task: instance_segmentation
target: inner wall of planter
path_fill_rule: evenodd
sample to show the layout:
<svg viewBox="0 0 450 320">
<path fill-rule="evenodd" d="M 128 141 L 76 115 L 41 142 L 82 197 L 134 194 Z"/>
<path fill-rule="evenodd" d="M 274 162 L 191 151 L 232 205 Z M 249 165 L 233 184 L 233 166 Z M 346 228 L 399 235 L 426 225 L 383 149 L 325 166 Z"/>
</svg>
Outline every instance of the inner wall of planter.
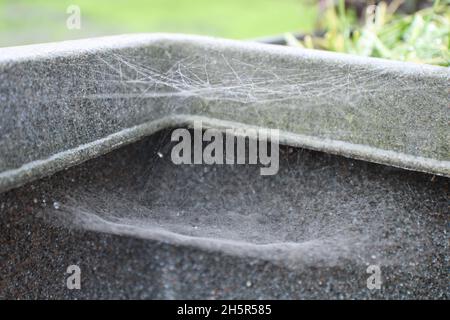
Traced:
<svg viewBox="0 0 450 320">
<path fill-rule="evenodd" d="M 193 245 L 216 243 L 211 248 L 218 250 L 231 246 L 248 248 L 248 250 L 228 250 L 232 253 L 247 254 L 257 247 L 260 257 L 270 259 L 272 255 L 261 254 L 266 248 L 289 255 L 313 255 L 315 260 L 337 262 L 340 258 L 366 262 L 374 261 L 391 264 L 416 264 L 433 258 L 441 260 L 445 257 L 448 190 L 448 179 L 287 146 L 280 146 L 279 172 L 272 176 L 260 176 L 260 165 L 174 165 L 171 159 L 171 150 L 175 143 L 170 141 L 172 130 L 165 130 L 143 140 L 9 193 L 20 192 L 28 205 L 41 207 L 39 211 L 49 224 L 62 224 L 68 228 L 78 228 L 182 243 L 194 239 Z M 9 197 L 1 194 L 5 203 Z"/>
</svg>

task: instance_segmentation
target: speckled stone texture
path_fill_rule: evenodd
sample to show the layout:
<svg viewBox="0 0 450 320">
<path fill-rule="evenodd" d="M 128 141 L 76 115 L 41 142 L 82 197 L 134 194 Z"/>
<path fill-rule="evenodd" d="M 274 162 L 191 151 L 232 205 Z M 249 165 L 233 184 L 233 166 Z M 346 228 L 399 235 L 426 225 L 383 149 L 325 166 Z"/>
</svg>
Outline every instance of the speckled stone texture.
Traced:
<svg viewBox="0 0 450 320">
<path fill-rule="evenodd" d="M 298 146 L 441 175 L 450 175 L 448 140 L 448 87 L 450 72 L 448 68 L 398 62 L 333 53 L 194 36 L 155 34 L 140 34 L 0 49 L 0 192 L 92 158 L 153 133 L 162 127 L 192 123 L 194 117 L 202 117 L 214 127 L 228 120 L 227 126 L 259 126 L 280 129 L 282 141 Z"/>
<path fill-rule="evenodd" d="M 63 298 L 287 298 L 401 298 L 448 299 L 449 241 L 448 189 L 450 172 L 448 141 L 448 95 L 449 69 L 331 53 L 193 36 L 155 34 L 122 36 L 0 49 L 0 299 Z M 170 127 L 190 126 L 200 119 L 205 127 L 224 128 L 262 127 L 280 129 L 280 169 L 277 175 L 260 177 L 258 165 L 174 165 L 170 159 Z M 66 268 L 74 263 L 81 268 L 81 291 L 66 288 Z M 381 290 L 369 290 L 366 283 L 370 264 L 381 267 Z"/>
<path fill-rule="evenodd" d="M 26 299 L 31 298 L 153 298 L 157 299 L 236 298 L 296 299 L 309 298 L 392 298 L 449 299 L 448 277 L 449 257 L 448 238 L 448 178 L 413 172 L 303 149 L 282 147 L 280 151 L 280 172 L 274 176 L 260 176 L 258 166 L 238 165 L 233 166 L 175 165 L 170 160 L 170 131 L 165 130 L 143 140 L 62 172 L 0 195 L 0 298 Z M 81 267 L 81 290 L 67 290 L 65 269 L 73 263 Z M 366 285 L 368 265 L 379 265 L 382 273 L 381 290 L 369 290 Z"/>
</svg>

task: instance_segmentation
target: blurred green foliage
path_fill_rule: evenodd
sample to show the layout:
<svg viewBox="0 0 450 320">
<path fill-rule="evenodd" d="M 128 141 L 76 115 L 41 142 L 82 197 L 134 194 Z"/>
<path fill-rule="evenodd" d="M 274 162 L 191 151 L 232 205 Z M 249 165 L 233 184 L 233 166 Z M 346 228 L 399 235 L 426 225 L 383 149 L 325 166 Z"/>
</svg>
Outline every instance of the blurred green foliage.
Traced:
<svg viewBox="0 0 450 320">
<path fill-rule="evenodd" d="M 113 34 L 140 32 L 173 32 L 210 35 L 238 39 L 253 38 L 270 35 L 280 34 L 294 30 L 309 32 L 313 30 L 317 15 L 317 8 L 313 3 L 303 0 L 0 0 L 0 46 L 53 41 Z M 67 30 L 66 25 L 67 14 L 65 9 L 72 4 L 80 6 L 82 21 L 81 30 Z"/>
<path fill-rule="evenodd" d="M 385 58 L 390 59 L 448 66 L 450 65 L 450 2 L 435 0 L 433 6 L 418 11 L 408 15 L 397 13 L 398 8 L 402 1 L 383 2 L 367 7 L 363 24 L 359 22 L 352 10 L 345 10 L 344 0 L 339 0 L 338 7 L 331 3 L 324 14 L 322 29 L 326 32 L 320 36 L 306 36 L 303 40 L 299 41 L 288 35 L 289 43 L 296 46 L 350 53 L 359 55 Z"/>
<path fill-rule="evenodd" d="M 114 34 L 140 32 L 170 32 L 200 34 L 239 39 L 246 39 L 297 31 L 308 35 L 299 41 L 288 33 L 287 38 L 289 44 L 301 47 L 320 49 L 391 59 L 450 66 L 450 0 L 435 0 L 434 5 L 411 14 L 402 14 L 397 10 L 404 0 L 392 0 L 368 6 L 362 18 L 358 17 L 353 7 L 346 8 L 344 0 L 320 0 L 321 4 L 328 3 L 324 12 L 318 13 L 317 1 L 311 0 L 0 0 L 0 46 L 6 46 L 80 38 Z M 81 30 L 70 30 L 66 27 L 67 9 L 70 5 L 78 5 L 81 10 Z M 321 36 L 312 35 L 314 30 L 325 31 Z"/>
</svg>

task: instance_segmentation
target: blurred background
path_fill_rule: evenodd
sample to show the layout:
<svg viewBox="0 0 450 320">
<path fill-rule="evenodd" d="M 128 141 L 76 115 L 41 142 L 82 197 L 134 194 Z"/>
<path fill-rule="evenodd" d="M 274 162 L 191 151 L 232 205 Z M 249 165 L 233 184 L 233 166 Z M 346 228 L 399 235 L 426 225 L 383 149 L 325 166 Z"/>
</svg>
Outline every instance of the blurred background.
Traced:
<svg viewBox="0 0 450 320">
<path fill-rule="evenodd" d="M 154 32 L 170 32 L 206 35 L 236 39 L 253 39 L 279 35 L 287 45 L 307 48 L 337 51 L 360 55 L 450 66 L 450 0 L 258 0 L 0 0 L 0 47 L 127 33 Z"/>
<path fill-rule="evenodd" d="M 67 0 L 0 0 L 0 46 L 25 44 L 115 34 L 135 32 L 170 32 L 198 34 L 240 39 L 252 38 L 298 30 L 308 32 L 314 28 L 318 8 L 314 1 L 300 0 Z M 81 12 L 81 28 L 69 30 L 66 26 L 66 20 L 69 15 L 65 11 L 71 5 L 77 5 Z"/>
</svg>

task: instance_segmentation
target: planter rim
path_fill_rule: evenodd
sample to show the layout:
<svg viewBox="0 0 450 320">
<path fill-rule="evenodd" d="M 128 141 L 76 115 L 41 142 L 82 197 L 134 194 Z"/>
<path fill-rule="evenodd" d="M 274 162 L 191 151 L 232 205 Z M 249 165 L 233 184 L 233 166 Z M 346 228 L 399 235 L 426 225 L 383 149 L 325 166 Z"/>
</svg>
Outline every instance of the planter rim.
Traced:
<svg viewBox="0 0 450 320">
<path fill-rule="evenodd" d="M 402 168 L 450 177 L 450 165 L 446 135 L 445 122 L 449 115 L 447 94 L 450 69 L 443 67 L 356 56 L 347 54 L 279 46 L 198 36 L 170 34 L 130 34 L 124 35 L 4 48 L 0 48 L 0 94 L 4 107 L 0 111 L 0 119 L 15 122 L 22 121 L 21 114 L 26 118 L 20 127 L 8 131 L 2 128 L 0 120 L 0 193 L 5 191 L 96 157 L 164 128 L 192 124 L 195 119 L 200 119 L 208 125 L 219 127 L 268 127 L 281 129 L 281 142 L 293 145 Z M 204 102 L 205 99 L 198 99 L 196 106 L 178 113 L 170 111 L 154 114 L 149 110 L 141 120 L 136 120 L 135 111 L 131 108 L 124 111 L 123 118 L 130 118 L 122 125 L 105 124 L 104 135 L 90 134 L 104 110 L 100 109 L 87 112 L 55 114 L 57 106 L 50 103 L 33 104 L 33 98 L 44 98 L 43 86 L 38 76 L 45 70 L 49 86 L 70 87 L 70 82 L 56 83 L 70 64 L 72 77 L 82 76 L 86 70 L 82 67 L 97 55 L 108 56 L 113 53 L 134 54 L 138 62 L 145 63 L 152 61 L 148 55 L 149 50 L 156 53 L 211 56 L 211 61 L 220 55 L 245 61 L 266 60 L 281 68 L 285 64 L 298 67 L 299 72 L 309 70 L 327 76 L 327 72 L 340 77 L 357 72 L 376 75 L 374 85 L 382 85 L 384 81 L 401 81 L 393 84 L 404 83 L 416 89 L 402 92 L 390 88 L 392 96 L 398 96 L 398 104 L 391 106 L 386 105 L 393 99 L 382 93 L 374 93 L 375 102 L 365 99 L 356 108 L 370 114 L 381 114 L 397 109 L 402 113 L 410 109 L 414 115 L 402 122 L 387 119 L 368 127 L 357 130 L 348 138 L 324 136 L 320 130 L 326 125 L 344 126 L 343 119 L 333 119 L 333 114 L 322 110 L 317 119 L 302 120 L 303 107 L 309 100 L 292 98 L 289 102 L 277 102 L 263 110 L 268 114 L 279 113 L 288 115 L 288 109 L 298 111 L 299 117 L 290 119 L 289 123 L 274 126 L 269 119 L 259 123 L 252 120 L 251 114 L 243 120 L 237 112 L 226 111 L 227 101 Z M 86 131 L 86 135 L 80 136 L 76 128 L 71 129 L 57 123 L 66 121 L 68 117 L 75 117 Z M 381 126 L 391 131 L 390 138 L 399 140 L 385 146 L 377 143 L 377 135 L 388 133 L 378 131 Z M 50 128 L 54 136 L 64 137 L 71 145 L 56 146 L 54 142 L 40 137 L 48 134 L 46 126 Z M 68 96 L 56 102 L 66 105 L 81 103 Z M 341 106 L 334 106 L 334 111 L 352 107 L 352 101 L 344 101 Z M 428 142 L 434 146 L 428 149 L 422 138 L 427 134 Z M 305 124 L 312 129 L 295 129 L 295 125 Z M 144 107 L 153 106 L 153 102 L 146 101 Z M 43 112 L 32 112 L 39 105 Z M 28 70 L 26 74 L 19 74 L 18 70 Z M 180 103 L 178 99 L 172 98 L 173 104 Z M 33 131 L 32 135 L 26 136 L 26 130 Z M 24 141 L 24 136 L 37 141 Z M 399 144 L 400 139 L 408 142 L 404 145 Z M 401 137 L 405 132 L 409 135 L 407 139 Z M 27 90 L 32 97 L 23 95 Z M 114 117 L 112 111 L 107 117 Z M 370 142 L 358 143 L 365 139 Z M 23 94 L 17 98 L 19 90 Z M 199 102 L 205 109 L 198 107 Z"/>
</svg>

